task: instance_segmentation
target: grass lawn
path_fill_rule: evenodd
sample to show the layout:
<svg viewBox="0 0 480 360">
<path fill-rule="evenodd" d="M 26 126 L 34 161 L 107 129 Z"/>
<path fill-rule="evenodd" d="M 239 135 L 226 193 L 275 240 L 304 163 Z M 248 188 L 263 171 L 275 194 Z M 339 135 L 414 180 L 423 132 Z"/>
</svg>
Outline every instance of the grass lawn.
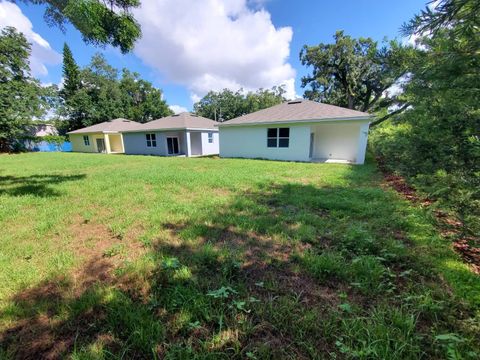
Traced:
<svg viewBox="0 0 480 360">
<path fill-rule="evenodd" d="M 235 358 L 241 359 L 358 358 L 370 359 L 475 358 L 480 357 L 480 276 L 473 274 L 435 229 L 430 211 L 408 203 L 384 186 L 373 162 L 358 166 L 209 158 L 171 158 L 85 154 L 38 153 L 0 156 L 0 358 L 53 358 L 92 359 L 133 358 L 200 359 Z"/>
</svg>

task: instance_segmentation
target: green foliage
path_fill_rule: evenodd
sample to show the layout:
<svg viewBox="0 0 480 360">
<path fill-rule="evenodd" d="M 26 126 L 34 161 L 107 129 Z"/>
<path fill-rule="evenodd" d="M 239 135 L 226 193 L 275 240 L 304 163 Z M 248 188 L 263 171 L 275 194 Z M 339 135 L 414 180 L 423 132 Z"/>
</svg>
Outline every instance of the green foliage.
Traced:
<svg viewBox="0 0 480 360">
<path fill-rule="evenodd" d="M 65 88 L 61 93 L 64 99 L 64 104 L 59 109 L 59 114 L 68 120 L 68 130 L 72 130 L 121 117 L 140 122 L 147 122 L 173 113 L 162 98 L 162 91 L 156 88 L 149 82 L 140 78 L 139 74 L 123 69 L 120 78 L 118 70 L 112 67 L 100 53 L 93 56 L 90 65 L 82 69 L 78 70 L 71 54 L 67 49 L 64 53 L 64 77 L 69 89 Z"/>
<path fill-rule="evenodd" d="M 23 34 L 19 33 L 12 27 L 7 27 L 1 30 L 0 37 L 0 152 L 4 152 L 13 150 L 21 137 L 25 135 L 27 126 L 32 119 L 36 117 L 41 117 L 46 111 L 49 105 L 47 99 L 50 89 L 42 88 L 37 80 L 33 79 L 30 75 L 30 70 L 28 58 L 30 54 L 30 46 Z"/>
<path fill-rule="evenodd" d="M 225 88 L 222 92 L 211 91 L 198 102 L 194 106 L 194 110 L 198 115 L 218 121 L 226 121 L 242 115 L 250 113 L 279 104 L 284 101 L 284 91 L 283 87 L 274 87 L 271 89 L 259 89 L 258 91 L 245 93 L 241 89 L 235 92 Z"/>
<path fill-rule="evenodd" d="M 63 89 L 59 92 L 63 99 L 67 102 L 76 92 L 81 86 L 80 74 L 80 70 L 67 43 L 64 43 L 63 54 L 63 66 L 62 70 L 63 74 Z"/>
<path fill-rule="evenodd" d="M 300 259 L 302 263 L 311 274 L 317 278 L 322 280 L 329 279 L 337 279 L 344 280 L 346 276 L 345 268 L 346 266 L 346 262 L 344 258 L 339 253 L 333 252 L 325 252 L 319 255 L 308 253 Z"/>
<path fill-rule="evenodd" d="M 57 135 L 44 135 L 46 136 L 38 137 L 37 140 L 40 141 L 44 141 L 50 144 L 53 144 L 59 146 L 61 145 L 67 140 L 65 136 Z"/>
<path fill-rule="evenodd" d="M 438 200 L 438 205 L 457 214 L 468 230 L 474 234 L 480 234 L 480 112 L 478 104 L 478 96 L 480 89 L 480 55 L 477 51 L 472 54 L 470 37 L 461 37 L 462 31 L 458 32 L 454 21 L 449 28 L 438 29 L 433 37 L 421 40 L 426 49 L 419 52 L 411 72 L 411 79 L 406 87 L 404 96 L 408 98 L 411 108 L 388 124 L 384 124 L 375 129 L 371 137 L 371 144 L 375 152 L 383 158 L 388 168 L 405 176 L 419 190 L 431 198 Z"/>
<path fill-rule="evenodd" d="M 338 350 L 348 358 L 363 359 L 418 359 L 423 353 L 420 344 L 420 340 L 415 331 L 417 320 L 414 315 L 410 314 L 406 310 L 391 307 L 387 308 L 374 308 L 368 318 L 357 316 L 349 317 L 341 321 L 341 325 L 342 329 L 336 343 Z"/>
<path fill-rule="evenodd" d="M 94 0 L 81 1 L 75 0 L 24 0 L 36 4 L 46 4 L 45 18 L 48 24 L 58 26 L 64 31 L 64 24 L 68 21 L 80 31 L 85 42 L 103 46 L 108 45 L 119 47 L 123 54 L 132 50 L 135 42 L 141 35 L 141 30 L 139 25 L 130 12 L 130 10 L 139 6 L 140 0 L 104 0 L 106 1 Z"/>
<path fill-rule="evenodd" d="M 476 52 L 480 46 L 480 19 L 478 15 L 480 12 L 480 2 L 477 0 L 440 0 L 428 6 L 408 22 L 403 25 L 402 30 L 405 35 L 410 35 L 415 34 L 419 35 L 430 34 L 436 35 L 445 28 L 449 28 L 454 29 L 454 33 L 459 39 L 466 40 L 469 50 Z"/>
<path fill-rule="evenodd" d="M 312 67 L 312 73 L 302 78 L 302 87 L 310 87 L 304 92 L 304 97 L 313 100 L 358 110 L 371 112 L 386 108 L 392 105 L 401 103 L 401 99 L 396 96 L 384 96 L 384 92 L 408 72 L 409 59 L 412 53 L 412 49 L 401 45 L 396 41 L 392 41 L 379 47 L 378 43 L 370 38 L 363 38 L 355 39 L 347 35 L 342 31 L 336 31 L 334 44 L 327 44 L 321 43 L 315 46 L 304 46 L 300 54 L 300 59 L 303 65 Z"/>
</svg>

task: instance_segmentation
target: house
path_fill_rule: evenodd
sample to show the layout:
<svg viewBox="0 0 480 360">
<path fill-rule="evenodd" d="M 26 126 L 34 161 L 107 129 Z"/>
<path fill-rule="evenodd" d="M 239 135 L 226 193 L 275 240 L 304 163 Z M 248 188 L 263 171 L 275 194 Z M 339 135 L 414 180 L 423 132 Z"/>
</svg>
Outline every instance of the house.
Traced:
<svg viewBox="0 0 480 360">
<path fill-rule="evenodd" d="M 34 121 L 27 127 L 27 131 L 30 136 L 37 137 L 42 137 L 52 135 L 58 135 L 58 131 L 56 127 L 52 124 L 39 121 Z"/>
<path fill-rule="evenodd" d="M 70 142 L 62 142 L 52 141 L 52 137 L 56 137 L 60 134 L 54 124 L 48 123 L 41 121 L 32 121 L 26 128 L 23 144 L 28 151 L 52 152 L 55 151 L 70 151 Z"/>
<path fill-rule="evenodd" d="M 67 133 L 69 136 L 72 147 L 72 151 L 79 152 L 102 153 L 124 153 L 124 147 L 122 135 L 122 131 L 123 131 L 135 128 L 142 124 L 126 119 L 120 118 L 96 124 L 85 128 L 72 131 Z"/>
<path fill-rule="evenodd" d="M 186 112 L 166 117 L 143 124 L 139 124 L 134 128 L 122 132 L 126 154 L 163 155 L 161 156 L 176 156 L 183 155 L 188 157 L 193 156 L 218 154 L 219 150 L 219 144 L 218 129 L 215 121 Z"/>
<path fill-rule="evenodd" d="M 220 157 L 259 158 L 276 160 L 355 163 L 364 164 L 369 125 L 372 115 L 362 112 L 302 99 L 287 102 L 233 119 L 219 124 L 220 144 Z"/>
</svg>

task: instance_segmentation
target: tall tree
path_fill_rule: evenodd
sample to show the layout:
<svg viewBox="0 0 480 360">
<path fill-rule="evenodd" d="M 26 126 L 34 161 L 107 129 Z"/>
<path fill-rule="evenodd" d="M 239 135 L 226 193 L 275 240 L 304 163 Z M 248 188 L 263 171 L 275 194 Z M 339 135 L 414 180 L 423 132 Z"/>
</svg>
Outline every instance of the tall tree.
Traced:
<svg viewBox="0 0 480 360">
<path fill-rule="evenodd" d="M 404 47 L 396 41 L 392 41 L 379 47 L 378 43 L 370 38 L 363 38 L 355 39 L 347 35 L 342 31 L 337 31 L 334 37 L 336 43 L 330 44 L 321 43 L 316 46 L 304 46 L 300 54 L 300 59 L 303 65 L 312 67 L 312 73 L 302 78 L 302 87 L 309 87 L 304 94 L 305 98 L 358 110 L 371 112 L 386 108 L 400 101 L 396 95 L 386 94 L 386 90 L 399 81 L 408 71 L 409 60 L 412 55 L 412 49 Z"/>
<path fill-rule="evenodd" d="M 70 98 L 79 90 L 80 86 L 80 70 L 67 43 L 65 43 L 63 50 L 63 89 L 59 92 L 66 102 Z"/>
<path fill-rule="evenodd" d="M 32 119 L 43 115 L 48 108 L 47 95 L 47 89 L 42 88 L 37 80 L 31 77 L 28 59 L 30 54 L 30 46 L 23 34 L 17 32 L 15 28 L 11 27 L 6 27 L 0 31 L 0 152 L 11 151 L 25 132 L 27 126 Z"/>
<path fill-rule="evenodd" d="M 219 92 L 211 91 L 204 96 L 201 100 L 194 105 L 194 109 L 197 114 L 209 118 L 219 121 L 224 121 L 278 104 L 285 101 L 284 95 L 286 91 L 281 87 L 274 87 L 271 89 L 260 89 L 255 92 L 244 93 L 241 89 L 235 92 L 225 89 Z"/>
<path fill-rule="evenodd" d="M 111 45 L 119 48 L 124 53 L 128 52 L 132 50 L 135 42 L 141 35 L 141 30 L 138 23 L 130 12 L 132 9 L 140 6 L 140 0 L 22 0 L 23 2 L 35 4 L 41 4 L 47 6 L 44 17 L 48 24 L 57 26 L 64 31 L 66 22 L 69 22 L 80 31 L 85 42 L 100 45 Z M 19 0 L 9 0 L 14 2 Z"/>
<path fill-rule="evenodd" d="M 122 96 L 122 102 L 124 110 L 124 115 L 129 119 L 143 123 L 166 116 L 173 114 L 163 97 L 162 91 L 156 88 L 149 82 L 140 78 L 139 74 L 134 72 L 133 73 L 126 69 L 123 69 L 122 73 L 122 77 L 119 84 Z"/>
<path fill-rule="evenodd" d="M 64 72 L 65 79 L 71 81 L 70 91 L 62 91 L 64 102 L 58 113 L 67 119 L 69 131 L 120 117 L 125 117 L 129 119 L 141 122 L 146 122 L 172 113 L 162 96 L 162 91 L 156 88 L 149 82 L 140 78 L 139 74 L 123 69 L 121 79 L 118 70 L 111 66 L 102 54 L 95 54 L 87 67 L 78 69 L 72 60 L 67 50 L 67 59 L 64 59 L 64 68 L 70 69 Z M 78 80 L 73 80 L 76 75 L 78 70 Z M 75 75 L 68 78 L 67 73 Z"/>
</svg>

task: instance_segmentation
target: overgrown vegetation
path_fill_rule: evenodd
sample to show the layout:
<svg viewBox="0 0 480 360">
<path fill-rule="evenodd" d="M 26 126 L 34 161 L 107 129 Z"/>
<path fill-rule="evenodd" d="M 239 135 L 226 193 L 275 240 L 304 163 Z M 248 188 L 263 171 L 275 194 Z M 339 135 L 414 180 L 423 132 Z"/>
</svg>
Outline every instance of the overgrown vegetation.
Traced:
<svg viewBox="0 0 480 360">
<path fill-rule="evenodd" d="M 477 358 L 479 354 L 480 278 L 469 269 L 436 230 L 429 208 L 416 207 L 382 185 L 382 180 L 371 160 L 364 166 L 354 166 L 208 158 L 197 159 L 43 153 L 0 156 L 0 203 L 0 249 L 0 353 L 4 358 L 32 356 L 69 357 L 74 359 L 131 358 L 326 358 L 412 359 L 425 358 Z"/>
<path fill-rule="evenodd" d="M 373 131 L 371 138 L 372 147 L 390 169 L 404 176 L 428 197 L 437 200 L 437 204 L 458 216 L 463 225 L 462 235 L 474 236 L 475 246 L 480 247 L 478 236 L 480 232 L 480 116 L 478 101 L 480 92 L 480 56 L 478 49 L 480 35 L 478 11 L 479 2 L 475 0 L 461 1 L 440 1 L 435 12 L 428 9 L 405 26 L 406 32 L 423 34 L 428 32 L 432 35 L 422 37 L 421 41 L 422 49 L 417 50 L 417 56 L 411 67 L 410 81 L 405 85 L 404 94 L 410 105 L 409 110 L 398 116 L 391 122 L 383 125 Z"/>
</svg>

